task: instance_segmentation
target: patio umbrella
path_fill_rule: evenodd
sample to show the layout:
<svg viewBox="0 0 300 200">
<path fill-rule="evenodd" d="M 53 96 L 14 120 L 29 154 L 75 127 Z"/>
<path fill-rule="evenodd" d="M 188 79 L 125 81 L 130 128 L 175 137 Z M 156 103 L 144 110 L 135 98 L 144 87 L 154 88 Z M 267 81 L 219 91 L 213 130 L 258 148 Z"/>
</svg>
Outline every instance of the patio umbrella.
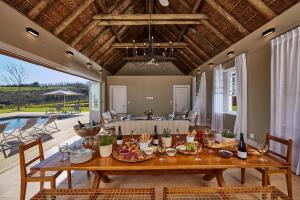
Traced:
<svg viewBox="0 0 300 200">
<path fill-rule="evenodd" d="M 74 92 L 69 90 L 57 90 L 55 91 L 54 91 L 42 94 L 43 95 L 53 95 L 60 96 L 64 96 L 64 107 L 65 105 L 65 99 L 66 101 L 65 97 L 68 96 L 83 96 L 83 94 Z"/>
</svg>

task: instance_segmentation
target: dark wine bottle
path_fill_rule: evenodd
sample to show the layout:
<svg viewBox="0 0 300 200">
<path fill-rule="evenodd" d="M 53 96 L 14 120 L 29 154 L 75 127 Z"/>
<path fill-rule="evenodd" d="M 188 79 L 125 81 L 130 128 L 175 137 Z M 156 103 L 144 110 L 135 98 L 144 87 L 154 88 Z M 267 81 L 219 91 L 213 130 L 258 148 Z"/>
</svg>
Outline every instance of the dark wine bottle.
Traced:
<svg viewBox="0 0 300 200">
<path fill-rule="evenodd" d="M 159 141 L 159 138 L 157 130 L 157 126 L 155 124 L 154 129 L 153 141 L 152 141 L 154 145 L 158 145 Z"/>
<path fill-rule="evenodd" d="M 81 128 L 85 127 L 84 123 L 83 125 L 79 120 L 78 122 L 79 128 Z"/>
<path fill-rule="evenodd" d="M 117 145 L 122 145 L 123 143 L 123 138 L 121 130 L 121 126 L 118 127 L 117 141 Z"/>
<path fill-rule="evenodd" d="M 243 133 L 240 133 L 240 140 L 238 146 L 238 157 L 239 159 L 243 159 L 243 160 L 247 159 L 247 149 L 244 139 Z"/>
<path fill-rule="evenodd" d="M 92 126 L 96 126 L 96 125 L 95 121 L 92 121 Z"/>
</svg>

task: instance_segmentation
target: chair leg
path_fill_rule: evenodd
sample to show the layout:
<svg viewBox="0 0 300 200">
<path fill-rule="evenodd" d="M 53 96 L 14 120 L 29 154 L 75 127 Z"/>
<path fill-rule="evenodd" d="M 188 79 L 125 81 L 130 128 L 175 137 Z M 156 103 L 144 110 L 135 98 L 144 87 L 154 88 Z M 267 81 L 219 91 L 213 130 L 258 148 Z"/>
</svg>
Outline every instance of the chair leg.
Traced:
<svg viewBox="0 0 300 200">
<path fill-rule="evenodd" d="M 72 187 L 72 179 L 71 172 L 69 169 L 67 172 L 68 186 L 68 188 L 71 189 Z"/>
<path fill-rule="evenodd" d="M 289 168 L 286 175 L 286 181 L 288 193 L 288 195 L 291 199 L 292 197 L 292 181 L 291 168 Z"/>
<path fill-rule="evenodd" d="M 245 182 L 245 177 L 246 169 L 245 168 L 241 168 L 241 184 L 244 184 Z"/>
<path fill-rule="evenodd" d="M 26 196 L 26 194 L 27 182 L 25 180 L 21 180 L 20 196 L 20 200 L 25 200 Z"/>
</svg>

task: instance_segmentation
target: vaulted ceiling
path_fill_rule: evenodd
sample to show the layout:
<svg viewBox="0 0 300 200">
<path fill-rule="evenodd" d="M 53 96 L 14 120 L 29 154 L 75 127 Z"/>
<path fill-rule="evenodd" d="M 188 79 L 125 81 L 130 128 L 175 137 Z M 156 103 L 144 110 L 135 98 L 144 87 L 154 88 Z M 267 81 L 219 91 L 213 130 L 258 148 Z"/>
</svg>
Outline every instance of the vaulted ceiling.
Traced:
<svg viewBox="0 0 300 200">
<path fill-rule="evenodd" d="M 122 68 L 127 61 L 123 58 L 127 57 L 126 48 L 113 48 L 112 44 L 117 43 L 132 42 L 133 39 L 139 42 L 144 42 L 148 35 L 147 25 L 135 26 L 122 25 L 108 26 L 99 25 L 99 20 L 92 19 L 97 14 L 108 15 L 121 15 L 144 14 L 148 13 L 157 14 L 191 14 L 200 13 L 204 14 L 209 18 L 206 20 L 201 20 L 201 24 L 185 24 L 177 25 L 173 24 L 165 25 L 153 25 L 153 35 L 157 42 L 184 42 L 189 45 L 175 49 L 175 60 L 171 61 L 184 73 L 188 73 L 252 32 L 290 7 L 296 4 L 299 0 L 169 0 L 169 6 L 163 7 L 158 0 L 2 0 L 13 7 L 44 28 L 94 61 L 107 70 L 114 74 Z"/>
</svg>

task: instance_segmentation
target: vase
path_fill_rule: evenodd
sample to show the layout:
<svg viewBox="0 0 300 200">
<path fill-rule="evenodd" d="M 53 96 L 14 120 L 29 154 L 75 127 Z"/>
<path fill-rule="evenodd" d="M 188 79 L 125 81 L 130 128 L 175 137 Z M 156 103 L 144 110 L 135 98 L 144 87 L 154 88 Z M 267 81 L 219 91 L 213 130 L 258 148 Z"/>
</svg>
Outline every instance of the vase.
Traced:
<svg viewBox="0 0 300 200">
<path fill-rule="evenodd" d="M 100 146 L 99 148 L 101 158 L 102 157 L 109 157 L 112 153 L 112 144 L 104 146 Z"/>
<path fill-rule="evenodd" d="M 171 147 L 172 145 L 172 137 L 161 137 L 162 143 L 165 144 L 165 147 Z"/>
</svg>

